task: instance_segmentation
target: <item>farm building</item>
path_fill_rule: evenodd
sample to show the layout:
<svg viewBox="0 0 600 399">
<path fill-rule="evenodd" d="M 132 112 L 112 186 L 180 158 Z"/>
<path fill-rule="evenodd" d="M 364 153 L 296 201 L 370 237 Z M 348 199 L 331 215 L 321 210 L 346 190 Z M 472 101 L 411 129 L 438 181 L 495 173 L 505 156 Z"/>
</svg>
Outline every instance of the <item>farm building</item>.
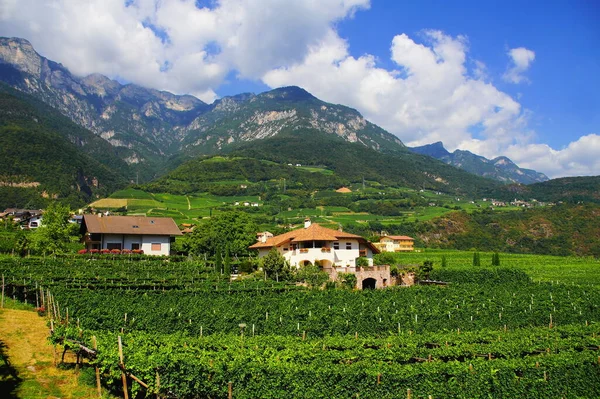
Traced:
<svg viewBox="0 0 600 399">
<path fill-rule="evenodd" d="M 414 238 L 406 236 L 382 236 L 379 243 L 376 243 L 375 246 L 382 252 L 407 252 L 414 251 Z"/>
<path fill-rule="evenodd" d="M 386 286 L 390 281 L 390 273 L 389 266 L 383 266 L 373 267 L 373 255 L 380 252 L 372 243 L 360 236 L 323 227 L 307 219 L 303 228 L 265 239 L 264 235 L 258 236 L 259 241 L 250 247 L 250 249 L 257 249 L 259 257 L 265 257 L 273 247 L 289 262 L 292 267 L 300 268 L 305 265 L 314 264 L 319 264 L 325 272 L 329 274 L 332 280 L 337 279 L 338 273 L 352 273 L 356 275 L 359 288 L 364 287 L 377 288 Z M 369 267 L 358 267 L 356 261 L 360 256 L 367 259 Z"/>
<path fill-rule="evenodd" d="M 132 216 L 108 216 L 88 214 L 84 216 L 81 229 L 84 235 L 83 240 L 88 250 L 94 249 L 142 250 L 144 254 L 153 255 L 170 255 L 171 244 L 176 236 L 183 235 L 172 218 L 163 218 Z"/>
</svg>

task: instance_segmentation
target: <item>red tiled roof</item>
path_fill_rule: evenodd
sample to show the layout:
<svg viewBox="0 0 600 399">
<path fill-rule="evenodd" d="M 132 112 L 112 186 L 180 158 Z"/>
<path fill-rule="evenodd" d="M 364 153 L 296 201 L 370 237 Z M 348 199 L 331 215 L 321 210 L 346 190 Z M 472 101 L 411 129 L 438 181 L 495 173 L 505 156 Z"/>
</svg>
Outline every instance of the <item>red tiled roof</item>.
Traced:
<svg viewBox="0 0 600 399">
<path fill-rule="evenodd" d="M 378 253 L 379 251 L 369 242 L 361 236 L 323 227 L 318 224 L 314 223 L 309 226 L 310 227 L 297 229 L 286 233 L 269 238 L 264 242 L 258 242 L 249 247 L 251 249 L 268 248 L 280 246 L 285 243 L 291 242 L 316 241 L 337 241 L 341 239 L 356 239 L 361 242 L 365 243 Z"/>
<path fill-rule="evenodd" d="M 84 216 L 84 222 L 87 232 L 91 233 L 114 234 L 128 234 L 151 235 L 167 235 L 172 236 L 183 235 L 172 218 L 156 217 L 122 216 L 101 216 L 88 214 Z"/>
</svg>

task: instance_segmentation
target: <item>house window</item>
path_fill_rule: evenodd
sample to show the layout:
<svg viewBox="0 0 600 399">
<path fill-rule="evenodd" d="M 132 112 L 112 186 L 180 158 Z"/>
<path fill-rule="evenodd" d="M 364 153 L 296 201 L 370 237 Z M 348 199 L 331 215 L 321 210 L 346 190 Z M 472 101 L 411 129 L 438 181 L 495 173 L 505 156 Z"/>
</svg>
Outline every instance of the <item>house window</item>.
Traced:
<svg viewBox="0 0 600 399">
<path fill-rule="evenodd" d="M 352 243 L 350 242 L 346 242 L 346 250 L 351 250 L 352 248 Z"/>
<path fill-rule="evenodd" d="M 107 243 L 107 249 L 111 250 L 116 249 L 121 250 L 121 243 Z"/>
<path fill-rule="evenodd" d="M 132 243 L 131 246 L 131 250 L 139 250 L 140 248 L 140 244 L 138 243 Z"/>
<path fill-rule="evenodd" d="M 161 251 L 161 243 L 152 243 L 151 246 L 151 250 L 154 251 Z"/>
<path fill-rule="evenodd" d="M 333 245 L 334 250 L 339 250 L 339 242 L 334 242 Z"/>
<path fill-rule="evenodd" d="M 288 249 L 289 248 L 285 247 L 284 246 L 283 251 L 288 251 Z"/>
</svg>

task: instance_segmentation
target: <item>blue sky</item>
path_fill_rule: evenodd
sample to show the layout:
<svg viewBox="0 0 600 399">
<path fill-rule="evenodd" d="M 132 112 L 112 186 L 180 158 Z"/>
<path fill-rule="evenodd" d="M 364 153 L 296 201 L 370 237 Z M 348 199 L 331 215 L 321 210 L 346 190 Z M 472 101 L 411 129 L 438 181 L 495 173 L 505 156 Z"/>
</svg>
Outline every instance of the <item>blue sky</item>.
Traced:
<svg viewBox="0 0 600 399">
<path fill-rule="evenodd" d="M 80 75 L 98 72 L 117 79 L 181 94 L 192 93 L 208 103 L 219 97 L 248 91 L 259 92 L 285 85 L 300 85 L 323 100 L 350 106 L 412 146 L 442 140 L 449 150 L 466 149 L 490 158 L 504 154 L 519 164 L 553 176 L 600 175 L 600 104 L 598 92 L 600 88 L 600 1 L 494 1 L 284 0 L 233 0 L 211 1 L 173 0 L 89 0 L 85 2 L 33 0 L 0 0 L 0 35 L 23 37 L 31 41 L 37 51 Z"/>
</svg>

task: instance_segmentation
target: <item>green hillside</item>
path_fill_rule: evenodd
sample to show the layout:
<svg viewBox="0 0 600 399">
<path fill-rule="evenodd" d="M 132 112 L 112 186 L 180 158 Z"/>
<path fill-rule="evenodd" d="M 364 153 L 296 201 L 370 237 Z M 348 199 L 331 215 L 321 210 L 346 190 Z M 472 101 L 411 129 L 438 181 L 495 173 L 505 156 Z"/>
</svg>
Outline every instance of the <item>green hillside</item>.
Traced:
<svg viewBox="0 0 600 399">
<path fill-rule="evenodd" d="M 0 169 L 2 173 L 0 177 L 0 208 L 12 206 L 42 207 L 49 198 L 57 198 L 67 202 L 74 206 L 80 206 L 97 196 L 104 196 L 125 185 L 127 180 L 117 170 L 125 172 L 128 166 L 116 156 L 114 148 L 104 140 L 71 122 L 50 107 L 26 95 L 4 86 L 0 86 Z"/>
<path fill-rule="evenodd" d="M 522 195 L 531 197 L 543 201 L 551 201 L 553 202 L 566 201 L 574 203 L 581 202 L 589 202 L 600 203 L 600 176 L 584 176 L 582 177 L 570 177 L 554 179 L 546 182 L 529 185 L 523 188 Z"/>
<path fill-rule="evenodd" d="M 572 255 L 600 257 L 600 225 L 598 221 L 600 214 L 600 206 L 593 204 L 577 205 L 564 204 L 514 211 L 493 211 L 489 209 L 469 213 L 461 211 L 449 213 L 430 221 L 400 224 L 394 228 L 418 239 L 420 245 L 432 248 L 496 251 L 557 255 Z"/>
<path fill-rule="evenodd" d="M 303 130 L 245 144 L 233 151 L 232 155 L 243 156 L 283 163 L 300 164 L 304 166 L 321 165 L 332 171 L 342 179 L 352 182 L 375 181 L 385 186 L 414 188 L 435 190 L 456 195 L 467 195 L 471 197 L 484 197 L 500 186 L 497 182 L 473 175 L 422 155 L 412 153 L 406 150 L 393 153 L 383 153 L 356 143 L 350 143 L 331 135 L 326 135 L 313 130 Z"/>
</svg>

